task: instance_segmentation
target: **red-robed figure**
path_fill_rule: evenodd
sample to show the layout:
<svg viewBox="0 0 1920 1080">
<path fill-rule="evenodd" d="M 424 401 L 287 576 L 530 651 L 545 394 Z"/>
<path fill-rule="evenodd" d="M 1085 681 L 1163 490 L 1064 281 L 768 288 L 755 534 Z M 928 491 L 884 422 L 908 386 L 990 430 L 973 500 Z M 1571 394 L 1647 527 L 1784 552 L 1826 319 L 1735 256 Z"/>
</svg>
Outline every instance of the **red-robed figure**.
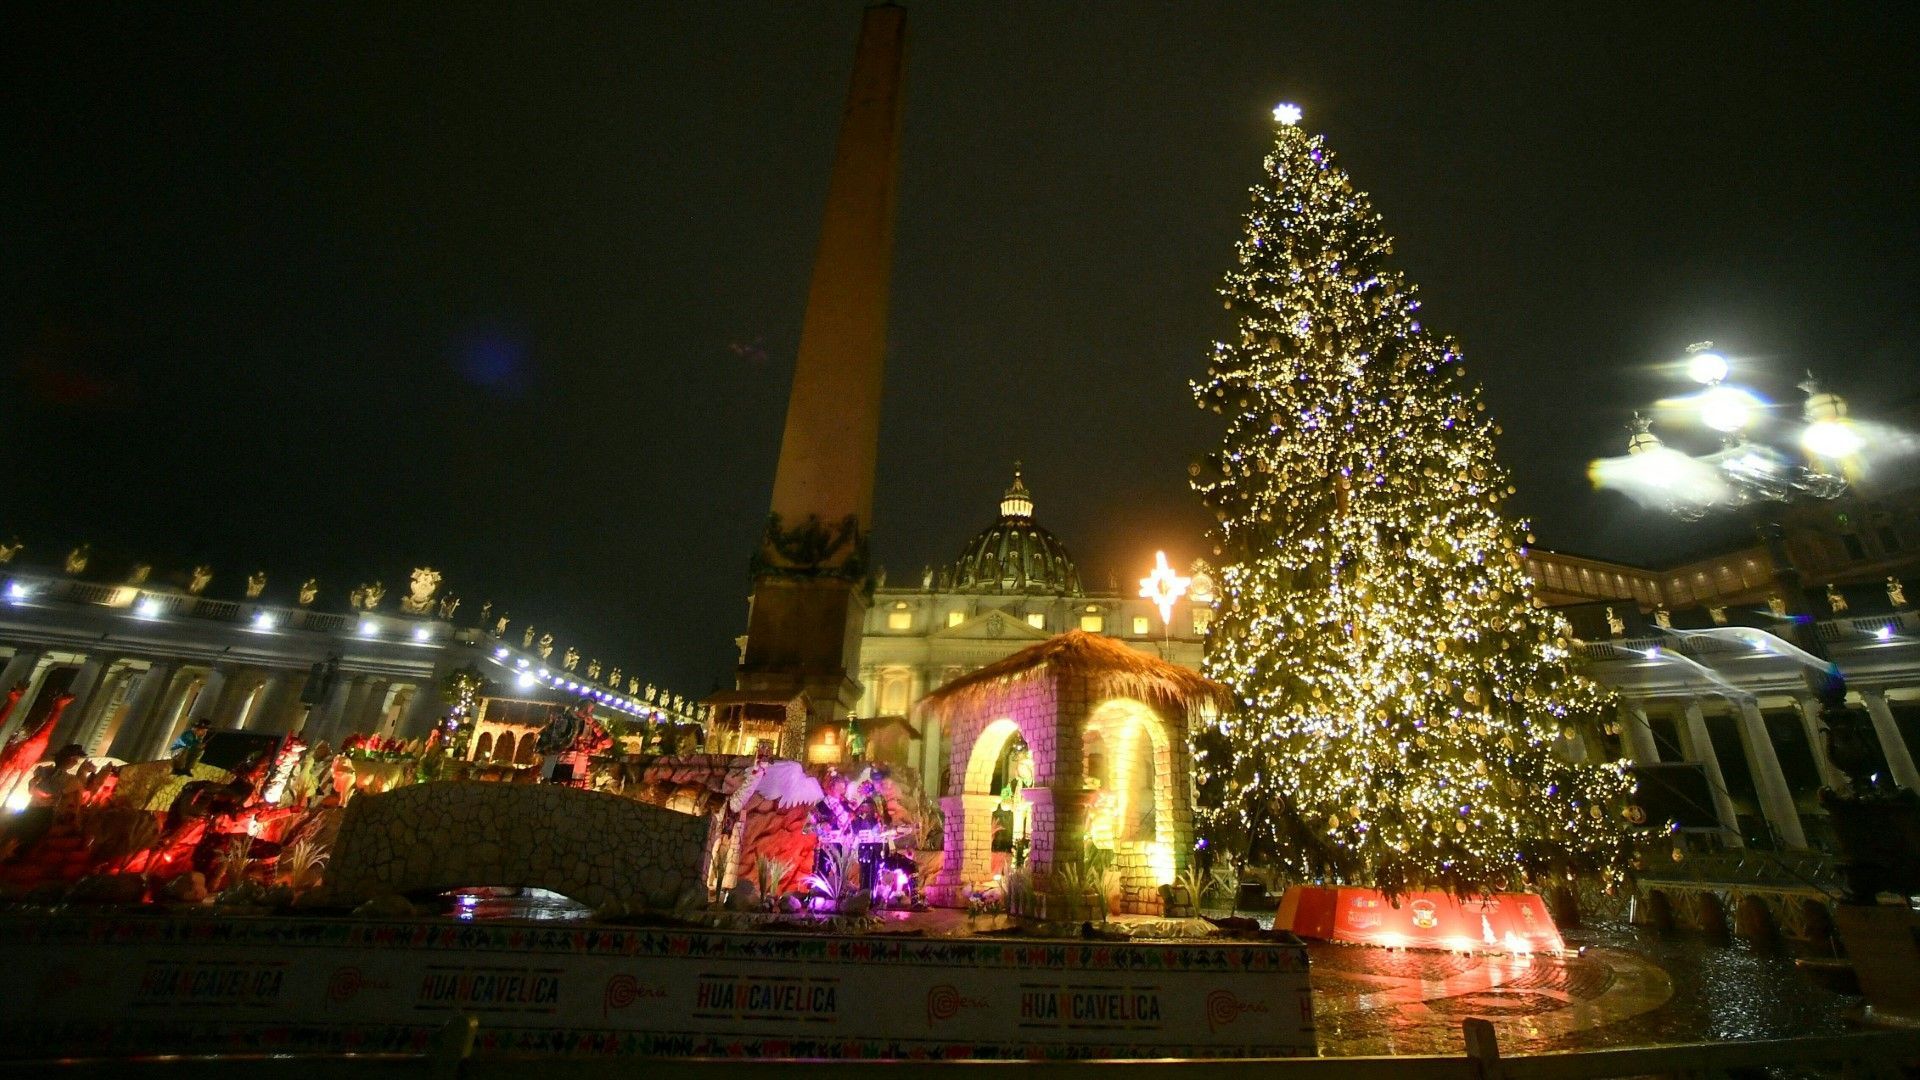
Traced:
<svg viewBox="0 0 1920 1080">
<path fill-rule="evenodd" d="M 55 697 L 52 707 L 37 725 L 29 731 L 24 727 L 11 738 L 0 752 L 0 800 L 5 800 L 28 775 L 46 752 L 53 731 L 64 710 L 75 700 L 73 694 L 62 691 Z M 4 723 L 26 690 L 26 683 L 17 685 L 9 691 L 4 712 L 0 712 L 0 725 Z"/>
</svg>

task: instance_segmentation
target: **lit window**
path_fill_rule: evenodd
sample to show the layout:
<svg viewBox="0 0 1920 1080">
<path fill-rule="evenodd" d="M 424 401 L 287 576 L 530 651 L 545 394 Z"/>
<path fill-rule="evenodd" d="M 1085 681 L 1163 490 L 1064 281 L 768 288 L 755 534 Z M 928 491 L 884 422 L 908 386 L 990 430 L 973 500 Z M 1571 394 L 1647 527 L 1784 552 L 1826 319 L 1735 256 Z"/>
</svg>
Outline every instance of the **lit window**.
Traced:
<svg viewBox="0 0 1920 1080">
<path fill-rule="evenodd" d="M 888 628 L 892 630 L 909 630 L 912 625 L 912 612 L 908 610 L 896 610 L 889 611 L 888 618 Z"/>
<path fill-rule="evenodd" d="M 1081 631 L 1093 633 L 1101 633 L 1104 629 L 1104 617 L 1097 614 L 1086 614 L 1081 616 L 1079 623 Z"/>
<path fill-rule="evenodd" d="M 1136 615 L 1132 617 L 1132 633 L 1135 635 L 1144 635 L 1150 632 L 1150 622 L 1147 616 L 1141 615 Z"/>
<path fill-rule="evenodd" d="M 1037 629 L 1046 629 L 1046 619 L 1044 613 L 1035 612 L 1027 615 L 1026 620 L 1029 625 Z"/>
<path fill-rule="evenodd" d="M 1195 607 L 1192 613 L 1192 626 L 1195 634 L 1205 634 L 1210 624 L 1213 612 L 1211 608 L 1201 607 Z"/>
<path fill-rule="evenodd" d="M 958 626 L 965 621 L 965 612 L 958 610 L 948 612 L 946 623 L 947 627 L 954 627 Z"/>
</svg>

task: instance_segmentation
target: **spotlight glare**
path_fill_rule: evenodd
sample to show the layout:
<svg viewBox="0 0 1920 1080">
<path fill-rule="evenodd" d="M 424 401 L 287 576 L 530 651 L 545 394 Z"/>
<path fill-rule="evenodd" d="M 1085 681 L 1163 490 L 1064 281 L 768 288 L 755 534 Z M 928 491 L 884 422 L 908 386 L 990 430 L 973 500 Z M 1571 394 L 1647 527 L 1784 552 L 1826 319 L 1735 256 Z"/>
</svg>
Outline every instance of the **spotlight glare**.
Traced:
<svg viewBox="0 0 1920 1080">
<path fill-rule="evenodd" d="M 1734 387 L 1716 385 L 1698 395 L 1696 402 L 1701 421 L 1712 429 L 1725 433 L 1740 431 L 1750 424 L 1756 411 L 1764 406 L 1763 402 L 1750 392 Z"/>
<path fill-rule="evenodd" d="M 1865 442 L 1847 421 L 1827 419 L 1815 422 L 1805 429 L 1801 437 L 1802 447 L 1813 457 L 1830 460 L 1838 460 L 1852 457 L 1860 452 Z"/>
<path fill-rule="evenodd" d="M 1711 386 L 1724 380 L 1730 372 L 1729 362 L 1720 354 L 1710 351 L 1701 351 L 1691 354 L 1687 361 L 1687 376 L 1695 382 Z"/>
</svg>

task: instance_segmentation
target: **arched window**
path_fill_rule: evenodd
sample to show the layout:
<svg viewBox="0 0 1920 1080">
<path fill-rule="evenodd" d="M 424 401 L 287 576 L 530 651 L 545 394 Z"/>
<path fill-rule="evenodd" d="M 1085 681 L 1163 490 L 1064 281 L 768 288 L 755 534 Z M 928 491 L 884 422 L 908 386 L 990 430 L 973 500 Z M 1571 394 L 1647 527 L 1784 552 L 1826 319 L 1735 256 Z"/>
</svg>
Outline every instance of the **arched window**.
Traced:
<svg viewBox="0 0 1920 1080">
<path fill-rule="evenodd" d="M 472 757 L 474 761 L 484 762 L 490 759 L 493 745 L 493 733 L 482 733 L 476 742 Z"/>
</svg>

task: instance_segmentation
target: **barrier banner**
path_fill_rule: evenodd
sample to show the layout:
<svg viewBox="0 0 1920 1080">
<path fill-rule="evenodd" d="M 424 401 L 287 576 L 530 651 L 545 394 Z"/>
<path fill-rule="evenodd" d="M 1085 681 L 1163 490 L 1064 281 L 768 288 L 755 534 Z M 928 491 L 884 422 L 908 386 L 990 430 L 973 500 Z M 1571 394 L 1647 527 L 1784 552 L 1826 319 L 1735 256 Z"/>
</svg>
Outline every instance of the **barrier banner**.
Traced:
<svg viewBox="0 0 1920 1080">
<path fill-rule="evenodd" d="M 9 969 L 0 984 L 0 1057 L 200 1051 L 397 1051 L 425 1049 L 433 1033 L 462 1013 L 480 1018 L 476 1053 L 806 1058 L 1085 1058 L 1302 1056 L 1316 1051 L 1304 946 L 1255 942 L 1134 943 L 618 928 L 573 924 L 250 917 L 0 916 L 0 949 Z"/>
</svg>

